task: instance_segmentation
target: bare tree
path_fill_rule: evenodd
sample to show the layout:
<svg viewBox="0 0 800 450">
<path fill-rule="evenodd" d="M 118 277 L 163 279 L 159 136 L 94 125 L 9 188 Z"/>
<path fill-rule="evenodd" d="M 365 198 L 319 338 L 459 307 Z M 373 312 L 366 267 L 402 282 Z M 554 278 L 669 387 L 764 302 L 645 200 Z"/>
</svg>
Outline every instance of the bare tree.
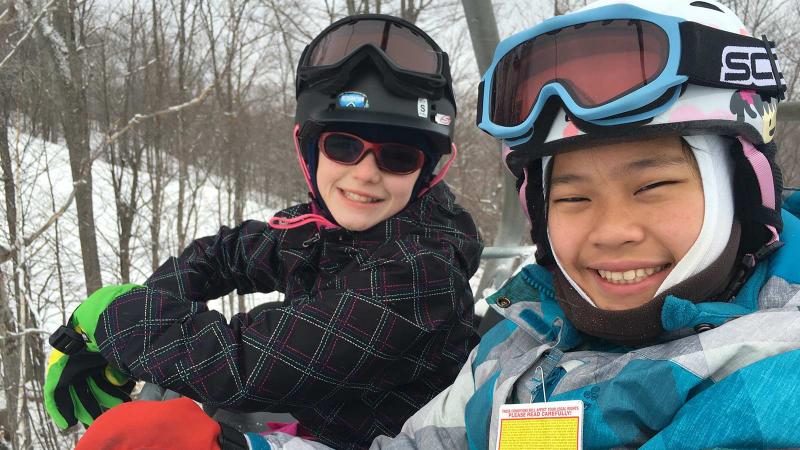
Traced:
<svg viewBox="0 0 800 450">
<path fill-rule="evenodd" d="M 146 143 L 147 149 L 147 169 L 150 176 L 150 205 L 151 215 L 150 228 L 151 265 L 153 270 L 157 269 L 160 264 L 160 244 L 161 220 L 164 196 L 164 187 L 167 174 L 167 164 L 165 152 L 163 147 L 164 139 L 161 120 L 157 119 L 148 128 Z M 145 86 L 154 86 L 146 91 L 147 104 L 150 109 L 159 110 L 163 104 L 163 98 L 166 81 L 166 71 L 164 57 L 160 40 L 160 32 L 157 2 L 153 0 L 151 4 L 152 23 L 151 34 L 152 40 L 149 44 L 145 44 L 145 36 L 143 36 L 143 48 L 152 48 L 152 56 L 155 61 L 154 65 L 145 71 Z"/>
<path fill-rule="evenodd" d="M 191 158 L 189 149 L 186 144 L 186 121 L 183 113 L 178 113 L 177 120 L 176 152 L 178 159 L 179 168 L 178 181 L 179 185 L 177 215 L 178 248 L 183 248 L 186 244 L 187 229 L 189 220 L 184 212 L 186 188 L 188 180 L 188 169 Z M 179 101 L 185 101 L 188 87 L 187 83 L 188 61 L 187 54 L 190 50 L 191 41 L 187 37 L 187 21 L 191 20 L 189 24 L 188 37 L 194 34 L 195 15 L 192 11 L 191 19 L 187 18 L 187 0 L 178 0 L 178 62 L 177 93 Z"/>
<path fill-rule="evenodd" d="M 110 171 L 116 210 L 118 242 L 119 276 L 123 283 L 130 283 L 131 253 L 131 240 L 133 236 L 133 227 L 140 195 L 139 177 L 143 157 L 144 147 L 141 143 L 137 133 L 127 133 L 114 142 L 108 144 L 106 153 Z M 137 78 L 138 55 L 139 49 L 135 44 L 141 31 L 137 18 L 137 3 L 132 3 L 127 27 L 129 36 L 126 45 L 125 72 L 121 95 L 122 101 L 122 110 L 118 119 L 114 110 L 112 95 L 116 97 L 116 90 L 110 79 L 115 75 L 109 73 L 109 61 L 111 57 L 107 55 L 108 39 L 100 44 L 101 92 L 100 96 L 104 114 L 102 120 L 106 133 L 111 134 L 119 122 L 126 122 L 131 119 L 136 100 L 135 82 Z"/>
<path fill-rule="evenodd" d="M 70 163 L 73 180 L 77 184 L 76 200 L 82 256 L 87 294 L 99 289 L 102 284 L 98 254 L 92 195 L 92 180 L 86 90 L 83 62 L 79 49 L 86 47 L 86 36 L 81 33 L 85 28 L 82 22 L 84 10 L 80 10 L 76 0 L 57 0 L 52 18 L 45 18 L 36 25 L 43 43 L 51 58 L 56 79 L 57 94 L 54 98 L 58 104 L 64 136 L 70 153 Z M 23 1 L 30 12 L 35 10 L 31 0 Z"/>
<path fill-rule="evenodd" d="M 9 96 L 9 84 L 4 72 L 0 72 L 0 166 L 2 170 L 6 215 L 9 237 L 10 242 L 17 243 L 17 232 L 16 189 L 8 138 L 10 101 Z M 3 373 L 6 403 L 6 413 L 1 425 L 8 434 L 6 438 L 14 440 L 16 435 L 12 432 L 18 429 L 18 418 L 16 412 L 18 408 L 18 398 L 15 390 L 20 384 L 18 368 L 21 364 L 19 342 L 12 339 L 4 339 L 0 344 L 0 350 L 3 356 Z M 6 337 L 9 331 L 18 331 L 15 315 L 11 308 L 6 288 L 2 265 L 0 265 L 0 337 Z M 20 298 L 20 286 L 17 268 L 18 262 L 15 254 L 12 263 L 12 280 L 14 288 L 14 298 Z M 11 256 L 9 249 L 0 249 L 5 256 L 0 261 L 4 261 Z"/>
<path fill-rule="evenodd" d="M 229 155 L 231 160 L 230 171 L 227 175 L 231 177 L 234 193 L 233 223 L 243 222 L 244 205 L 246 200 L 246 185 L 247 175 L 244 144 L 241 140 L 243 134 L 239 118 L 244 113 L 243 100 L 252 84 L 254 73 L 246 76 L 244 66 L 246 47 L 245 40 L 246 32 L 243 21 L 245 14 L 250 6 L 248 0 L 228 0 L 225 17 L 227 21 L 224 34 L 223 49 L 218 48 L 220 43 L 214 30 L 211 4 L 207 5 L 204 21 L 209 40 L 215 80 L 217 88 L 217 101 L 223 117 L 225 129 L 221 153 Z M 238 300 L 238 312 L 245 311 L 244 296 L 239 295 Z"/>
</svg>

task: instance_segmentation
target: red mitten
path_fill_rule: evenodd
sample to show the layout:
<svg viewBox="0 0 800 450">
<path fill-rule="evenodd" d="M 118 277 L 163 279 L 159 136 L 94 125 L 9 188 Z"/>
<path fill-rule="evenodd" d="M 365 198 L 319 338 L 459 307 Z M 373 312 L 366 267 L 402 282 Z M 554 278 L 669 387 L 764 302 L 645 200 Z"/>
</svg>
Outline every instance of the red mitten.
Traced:
<svg viewBox="0 0 800 450">
<path fill-rule="evenodd" d="M 80 440 L 75 450 L 171 450 L 176 449 L 221 450 L 218 440 L 221 430 L 219 423 L 210 418 L 195 402 L 188 398 L 184 397 L 166 401 L 137 401 L 121 404 L 110 409 L 97 418 Z"/>
</svg>

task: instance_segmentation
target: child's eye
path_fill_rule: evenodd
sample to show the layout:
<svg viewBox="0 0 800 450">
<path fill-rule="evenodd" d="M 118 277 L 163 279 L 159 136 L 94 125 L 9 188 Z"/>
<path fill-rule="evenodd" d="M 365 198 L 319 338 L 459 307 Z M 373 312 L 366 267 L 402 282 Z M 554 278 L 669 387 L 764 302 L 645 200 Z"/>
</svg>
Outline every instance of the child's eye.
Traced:
<svg viewBox="0 0 800 450">
<path fill-rule="evenodd" d="M 559 198 L 554 200 L 554 203 L 576 203 L 585 201 L 589 201 L 589 199 L 584 197 L 565 197 L 563 198 Z"/>
<path fill-rule="evenodd" d="M 635 191 L 634 195 L 640 193 L 644 192 L 663 186 L 676 184 L 681 181 L 675 180 L 665 180 L 646 185 L 642 187 Z"/>
</svg>

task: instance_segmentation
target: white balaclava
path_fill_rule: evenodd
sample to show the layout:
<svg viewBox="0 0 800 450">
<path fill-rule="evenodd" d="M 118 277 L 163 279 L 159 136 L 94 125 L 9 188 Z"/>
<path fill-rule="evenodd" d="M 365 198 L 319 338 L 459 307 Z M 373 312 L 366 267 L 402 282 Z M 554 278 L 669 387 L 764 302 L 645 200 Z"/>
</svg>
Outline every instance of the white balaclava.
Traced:
<svg viewBox="0 0 800 450">
<path fill-rule="evenodd" d="M 683 136 L 683 138 L 690 146 L 697 162 L 702 182 L 704 197 L 704 216 L 701 230 L 696 240 L 684 257 L 673 268 L 656 292 L 656 296 L 705 269 L 718 259 L 729 242 L 734 214 L 733 183 L 734 163 L 729 153 L 730 143 L 724 137 L 716 135 Z M 562 273 L 575 290 L 588 302 L 594 306 L 597 306 L 569 275 L 564 268 L 551 244 L 551 251 Z M 543 174 L 548 174 L 547 170 L 552 156 L 542 157 Z M 547 192 L 547 176 L 543 180 L 543 190 Z M 548 242 L 550 240 L 548 227 Z"/>
</svg>

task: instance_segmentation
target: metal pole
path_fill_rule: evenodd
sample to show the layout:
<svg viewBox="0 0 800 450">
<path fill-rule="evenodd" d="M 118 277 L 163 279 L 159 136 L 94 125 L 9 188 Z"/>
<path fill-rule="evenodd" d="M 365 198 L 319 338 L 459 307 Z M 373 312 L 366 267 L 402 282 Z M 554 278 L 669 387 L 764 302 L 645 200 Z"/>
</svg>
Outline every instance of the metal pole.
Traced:
<svg viewBox="0 0 800 450">
<path fill-rule="evenodd" d="M 482 259 L 500 259 L 518 257 L 526 257 L 533 254 L 536 248 L 535 246 L 520 246 L 516 247 L 486 247 L 481 256 Z"/>
<path fill-rule="evenodd" d="M 499 42 L 499 34 L 493 8 L 490 0 L 461 0 L 480 74 L 484 73 L 491 63 L 495 48 Z M 526 221 L 519 205 L 516 189 L 516 179 L 506 171 L 502 169 L 503 177 L 502 183 L 503 195 L 502 212 L 500 218 L 500 223 L 493 244 L 498 247 L 512 247 L 520 244 L 525 233 Z M 513 261 L 506 261 L 500 262 L 492 260 L 487 265 L 475 296 L 480 297 L 483 289 L 492 285 L 498 286 L 511 274 Z M 492 150 L 499 154 L 502 149 L 498 148 Z"/>
</svg>

